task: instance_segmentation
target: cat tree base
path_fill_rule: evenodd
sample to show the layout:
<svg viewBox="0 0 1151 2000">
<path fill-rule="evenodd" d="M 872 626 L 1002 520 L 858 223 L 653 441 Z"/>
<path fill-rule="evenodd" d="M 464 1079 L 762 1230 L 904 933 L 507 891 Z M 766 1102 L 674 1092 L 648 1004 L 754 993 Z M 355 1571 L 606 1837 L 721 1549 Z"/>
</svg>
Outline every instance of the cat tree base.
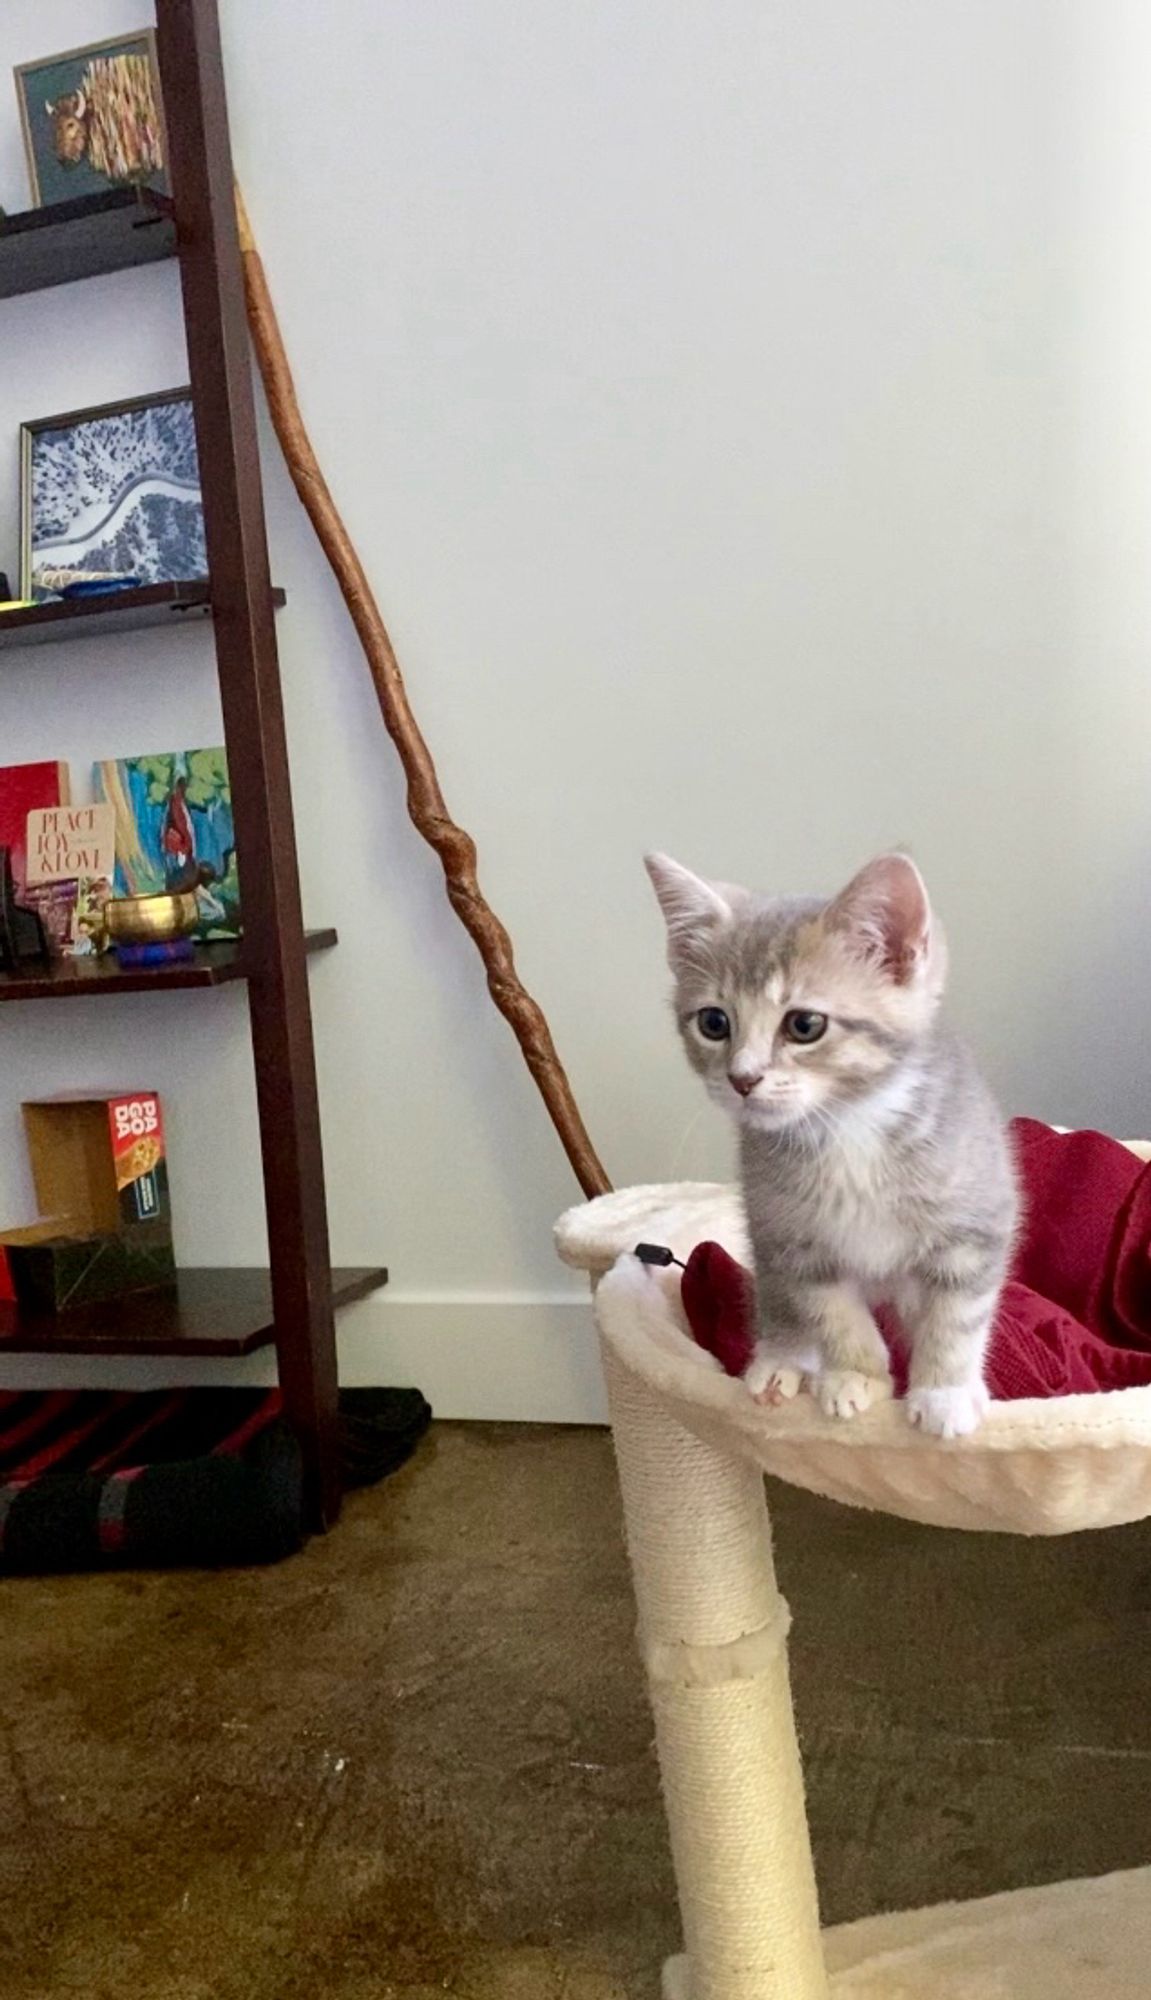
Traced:
<svg viewBox="0 0 1151 2000">
<path fill-rule="evenodd" d="M 1151 1868 L 1016 1892 L 967 1903 L 868 1919 L 826 1931 L 823 1940 L 831 2000 L 992 2000 L 1115 2000 L 1146 2000 L 1151 1952 Z M 663 1981 L 664 2000 L 693 2000 L 687 1959 L 683 1954 L 666 1962 Z"/>
<path fill-rule="evenodd" d="M 703 1236 L 737 1235 L 740 1222 L 724 1189 L 692 1190 L 691 1213 L 660 1211 L 658 1189 L 601 1198 L 560 1222 L 560 1254 L 592 1272 L 630 1554 L 686 1948 L 664 1968 L 665 2000 L 1127 2000 L 1146 1999 L 1151 1961 L 1151 1869 L 876 1919 L 821 1934 L 786 1659 L 788 1611 L 775 1583 L 763 1466 L 840 1497 L 943 1524 L 1050 1533 L 1151 1513 L 1151 1391 L 1064 1400 L 1089 1408 L 1000 1407 L 979 1437 L 950 1446 L 918 1437 L 890 1405 L 835 1431 L 808 1409 L 762 1413 L 686 1339 L 674 1279 L 619 1253 L 643 1237 L 684 1250 Z"/>
</svg>

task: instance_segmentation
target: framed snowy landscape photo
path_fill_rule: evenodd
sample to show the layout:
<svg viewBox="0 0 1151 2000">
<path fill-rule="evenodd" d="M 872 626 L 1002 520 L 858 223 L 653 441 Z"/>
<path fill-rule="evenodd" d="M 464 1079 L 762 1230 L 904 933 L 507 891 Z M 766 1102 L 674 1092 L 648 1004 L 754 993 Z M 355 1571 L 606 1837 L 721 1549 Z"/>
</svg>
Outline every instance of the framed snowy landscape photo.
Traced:
<svg viewBox="0 0 1151 2000">
<path fill-rule="evenodd" d="M 141 584 L 201 579 L 208 575 L 200 484 L 190 389 L 182 388 L 27 423 L 21 427 L 22 596 L 41 597 L 70 579 L 130 577 Z"/>
</svg>

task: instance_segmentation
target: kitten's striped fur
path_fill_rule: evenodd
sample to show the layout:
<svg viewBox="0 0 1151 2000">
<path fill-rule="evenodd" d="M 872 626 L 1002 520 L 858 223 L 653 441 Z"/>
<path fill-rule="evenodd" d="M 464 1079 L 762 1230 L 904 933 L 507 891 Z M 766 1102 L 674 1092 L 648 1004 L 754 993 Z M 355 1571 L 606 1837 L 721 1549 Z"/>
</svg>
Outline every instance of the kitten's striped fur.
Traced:
<svg viewBox="0 0 1151 2000">
<path fill-rule="evenodd" d="M 689 1060 L 739 1128 L 744 1193 L 755 1259 L 761 1338 L 745 1380 L 760 1400 L 779 1401 L 808 1381 L 827 1413 L 848 1417 L 891 1391 L 887 1357 L 869 1307 L 894 1304 L 912 1346 L 907 1414 L 926 1430 L 948 1438 L 976 1429 L 986 1405 L 982 1365 L 1018 1217 L 1016 1186 L 1002 1120 L 970 1056 L 937 1018 L 946 972 L 946 947 L 915 864 L 900 854 L 874 861 L 835 899 L 769 899 L 702 880 L 662 855 L 646 862 L 666 918 L 678 1024 Z M 704 1039 L 698 1016 L 719 1008 L 731 1030 L 725 1040 Z M 827 1026 L 810 1046 L 790 1038 L 815 1026 L 825 1016 Z"/>
</svg>

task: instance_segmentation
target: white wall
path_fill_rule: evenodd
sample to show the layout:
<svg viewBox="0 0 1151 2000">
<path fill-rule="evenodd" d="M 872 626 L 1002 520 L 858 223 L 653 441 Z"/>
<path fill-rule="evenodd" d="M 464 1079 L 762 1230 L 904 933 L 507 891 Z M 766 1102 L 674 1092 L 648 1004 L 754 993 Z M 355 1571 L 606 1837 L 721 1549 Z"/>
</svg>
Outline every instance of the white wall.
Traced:
<svg viewBox="0 0 1151 2000">
<path fill-rule="evenodd" d="M 616 1180 L 726 1172 L 727 1132 L 698 1102 L 666 1025 L 660 932 L 637 857 L 654 843 L 703 868 L 787 889 L 828 886 L 885 841 L 913 843 L 953 932 L 955 1004 L 1014 1111 L 1151 1130 L 1146 1071 L 1148 849 L 1151 844 L 1151 418 L 1147 358 L 1148 21 L 1137 0 L 933 0 L 730 0 L 718 7 L 496 0 L 474 7 L 222 0 L 237 160 L 317 449 L 380 593 L 453 809 L 480 841 L 483 879 L 550 1019 L 594 1136 Z M 392 1291 L 351 1322 L 348 1366 L 363 1376 L 421 1378 L 445 1408 L 569 1415 L 598 1408 L 579 1291 L 551 1262 L 549 1224 L 575 1190 L 516 1053 L 403 811 L 398 776 L 347 621 L 270 444 L 266 464 L 274 571 L 291 595 L 280 625 L 307 914 L 341 928 L 340 951 L 312 970 L 335 1256 L 391 1264 Z M 15 1009 L 0 1018 L 0 1206 L 26 1211 L 17 1100 L 53 1086 L 156 1080 L 168 1099 L 184 1261 L 252 1261 L 263 1249 L 244 998 L 234 993 Z M 27 299 L 0 312 L 0 545 L 14 568 L 19 419 L 169 384 L 183 376 L 175 269 L 156 269 Z M 112 754 L 206 738 L 217 718 L 208 639 L 144 637 L 0 657 L 0 757 Z M 8 0 L 0 19 L 0 66 L 140 22 L 130 0 Z M 0 202 L 26 205 L 15 114 L 0 128 Z"/>
</svg>

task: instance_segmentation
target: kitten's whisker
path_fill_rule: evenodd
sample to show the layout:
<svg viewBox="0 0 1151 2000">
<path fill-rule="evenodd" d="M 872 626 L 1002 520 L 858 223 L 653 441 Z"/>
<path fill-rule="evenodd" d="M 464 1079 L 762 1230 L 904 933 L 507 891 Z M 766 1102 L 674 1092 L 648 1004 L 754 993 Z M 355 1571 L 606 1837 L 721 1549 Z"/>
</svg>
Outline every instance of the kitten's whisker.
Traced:
<svg viewBox="0 0 1151 2000">
<path fill-rule="evenodd" d="M 689 1120 L 674 1151 L 668 1170 L 668 1179 L 677 1178 L 677 1172 L 686 1149 L 708 1107 L 706 1102 Z"/>
<path fill-rule="evenodd" d="M 811 1113 L 815 1119 L 818 1127 L 827 1133 L 830 1138 L 835 1139 L 840 1131 L 840 1122 L 829 1107 L 814 1104 L 811 1108 Z"/>
</svg>

